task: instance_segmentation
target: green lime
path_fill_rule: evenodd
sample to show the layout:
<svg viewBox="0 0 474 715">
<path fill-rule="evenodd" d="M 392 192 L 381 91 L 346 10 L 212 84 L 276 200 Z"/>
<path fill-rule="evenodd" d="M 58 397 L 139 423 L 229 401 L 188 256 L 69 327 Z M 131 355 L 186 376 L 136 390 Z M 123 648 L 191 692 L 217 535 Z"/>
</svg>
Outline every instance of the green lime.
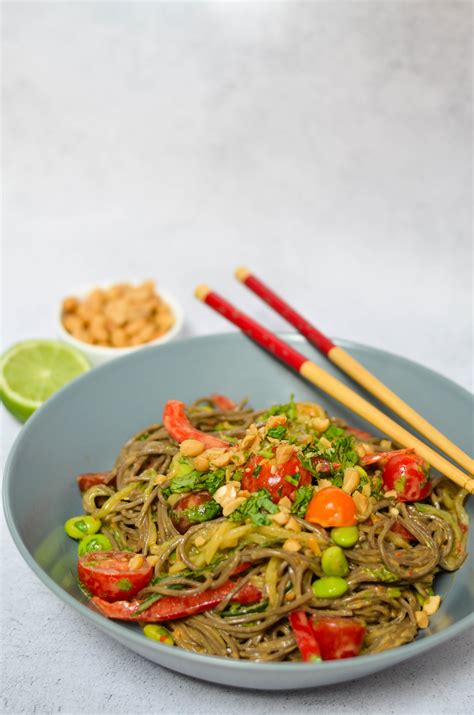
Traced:
<svg viewBox="0 0 474 715">
<path fill-rule="evenodd" d="M 29 340 L 16 344 L 4 353 L 0 360 L 0 398 L 8 410 L 21 421 L 25 421 L 33 412 L 55 392 L 67 383 L 90 368 L 89 363 L 80 351 L 62 342 L 50 340 Z"/>
</svg>

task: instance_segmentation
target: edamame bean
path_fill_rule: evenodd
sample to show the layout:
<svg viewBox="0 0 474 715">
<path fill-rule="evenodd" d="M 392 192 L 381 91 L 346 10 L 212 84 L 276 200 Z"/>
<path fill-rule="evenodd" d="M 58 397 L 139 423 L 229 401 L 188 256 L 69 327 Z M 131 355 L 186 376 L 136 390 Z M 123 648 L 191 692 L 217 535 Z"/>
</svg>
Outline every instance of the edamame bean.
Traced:
<svg viewBox="0 0 474 715">
<path fill-rule="evenodd" d="M 322 568 L 326 576 L 330 576 L 345 577 L 349 572 L 349 566 L 343 551 L 339 546 L 335 545 L 327 548 L 322 554 L 321 561 Z"/>
<path fill-rule="evenodd" d="M 143 632 L 145 636 L 149 638 L 170 646 L 174 646 L 174 640 L 169 630 L 162 626 L 155 624 L 148 624 L 143 628 Z"/>
<path fill-rule="evenodd" d="M 102 522 L 94 517 L 86 515 L 82 515 L 80 516 L 73 517 L 66 521 L 64 528 L 66 534 L 72 538 L 79 540 L 88 535 L 95 534 L 100 528 Z"/>
<path fill-rule="evenodd" d="M 101 551 L 108 551 L 113 549 L 111 542 L 107 537 L 101 534 L 93 534 L 83 538 L 79 543 L 78 548 L 78 555 L 82 557 L 85 553 Z"/>
<path fill-rule="evenodd" d="M 330 576 L 332 577 L 324 577 L 312 583 L 312 589 L 315 596 L 322 599 L 333 598 L 337 598 L 345 594 L 349 588 L 346 580 L 340 577 Z"/>
<path fill-rule="evenodd" d="M 357 526 L 348 526 L 344 527 L 336 527 L 331 530 L 331 537 L 334 543 L 341 547 L 345 548 L 349 548 L 355 545 L 359 538 L 359 530 Z"/>
</svg>

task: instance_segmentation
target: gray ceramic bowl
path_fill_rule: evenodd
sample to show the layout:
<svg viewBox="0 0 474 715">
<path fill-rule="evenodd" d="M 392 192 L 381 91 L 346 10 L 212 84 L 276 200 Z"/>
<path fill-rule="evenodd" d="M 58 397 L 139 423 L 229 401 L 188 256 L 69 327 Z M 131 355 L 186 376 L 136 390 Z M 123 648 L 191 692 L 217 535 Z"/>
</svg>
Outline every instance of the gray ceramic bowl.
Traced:
<svg viewBox="0 0 474 715">
<path fill-rule="evenodd" d="M 151 347 L 111 362 L 82 376 L 53 397 L 28 422 L 21 432 L 8 459 L 4 483 L 4 503 L 8 524 L 18 549 L 37 576 L 61 599 L 89 619 L 108 636 L 157 663 L 182 673 L 213 682 L 249 688 L 285 690 L 330 684 L 368 675 L 422 653 L 463 631 L 474 622 L 472 611 L 473 593 L 472 556 L 456 574 L 444 574 L 438 578 L 436 590 L 443 595 L 443 607 L 431 620 L 430 630 L 422 632 L 415 642 L 381 654 L 319 664 L 280 663 L 262 664 L 192 654 L 178 648 L 170 648 L 145 638 L 137 626 L 108 621 L 89 608 L 76 583 L 76 546 L 64 533 L 63 525 L 67 518 L 81 512 L 81 501 L 74 478 L 77 473 L 109 469 L 120 446 L 130 435 L 149 423 L 160 420 L 163 404 L 169 397 L 189 401 L 216 390 L 237 399 L 248 395 L 255 407 L 287 401 L 291 392 L 298 398 L 320 401 L 332 414 L 341 416 L 362 427 L 366 425 L 275 361 L 239 334 L 227 334 L 186 340 L 156 348 Z M 391 354 L 352 343 L 338 342 L 462 447 L 469 451 L 472 440 L 471 395 L 457 385 L 422 366 Z M 339 374 L 298 336 L 285 335 L 287 339 L 332 373 Z M 469 536 L 472 552 L 474 529 Z"/>
</svg>

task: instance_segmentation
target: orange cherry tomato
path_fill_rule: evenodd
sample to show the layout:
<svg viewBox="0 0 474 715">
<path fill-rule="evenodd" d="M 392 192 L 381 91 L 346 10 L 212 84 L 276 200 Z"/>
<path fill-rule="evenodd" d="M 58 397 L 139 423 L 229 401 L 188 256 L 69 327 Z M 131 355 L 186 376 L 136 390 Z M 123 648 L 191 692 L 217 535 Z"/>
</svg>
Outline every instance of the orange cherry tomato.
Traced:
<svg viewBox="0 0 474 715">
<path fill-rule="evenodd" d="M 355 504 L 351 496 L 338 487 L 329 486 L 315 493 L 310 502 L 305 517 L 306 521 L 320 525 L 324 527 L 334 527 L 351 526 L 357 524 L 356 515 L 356 509 Z"/>
</svg>

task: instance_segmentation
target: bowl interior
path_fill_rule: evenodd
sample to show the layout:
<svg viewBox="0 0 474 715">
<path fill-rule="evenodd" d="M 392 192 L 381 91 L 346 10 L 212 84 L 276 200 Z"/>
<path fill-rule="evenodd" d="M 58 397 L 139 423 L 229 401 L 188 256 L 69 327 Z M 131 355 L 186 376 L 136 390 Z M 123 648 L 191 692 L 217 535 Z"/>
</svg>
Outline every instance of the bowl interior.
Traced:
<svg viewBox="0 0 474 715">
<path fill-rule="evenodd" d="M 132 649 L 168 667 L 209 680 L 250 687 L 305 687 L 359 677 L 409 657 L 465 627 L 472 616 L 473 589 L 472 556 L 459 572 L 438 576 L 436 591 L 443 596 L 442 608 L 431 621 L 430 629 L 421 633 L 416 642 L 381 655 L 328 663 L 308 669 L 307 664 L 254 664 L 194 655 L 178 649 L 170 649 L 144 638 L 137 627 L 106 621 L 88 607 L 76 581 L 76 544 L 64 534 L 63 524 L 70 516 L 82 513 L 81 500 L 74 478 L 78 473 L 106 470 L 112 466 L 121 444 L 136 431 L 150 423 L 160 421 L 163 405 L 169 397 L 188 402 L 215 391 L 237 398 L 248 397 L 255 408 L 287 401 L 292 392 L 298 400 L 312 400 L 322 403 L 331 414 L 346 418 L 353 425 L 367 428 L 366 424 L 278 363 L 241 335 L 226 334 L 185 340 L 155 348 L 149 347 L 109 363 L 84 375 L 59 392 L 28 421 L 18 438 L 8 460 L 4 488 L 4 501 L 8 522 L 17 546 L 34 571 L 56 594 L 81 611 L 103 630 Z M 471 395 L 460 387 L 422 366 L 391 354 L 354 344 L 340 342 L 349 352 L 465 450 L 470 451 L 472 439 Z M 286 339 L 328 370 L 350 384 L 350 380 L 344 378 L 298 336 L 285 335 Z M 283 684 L 280 679 L 283 671 L 288 672 Z M 472 552 L 473 534 L 471 530 L 470 543 Z"/>
</svg>

